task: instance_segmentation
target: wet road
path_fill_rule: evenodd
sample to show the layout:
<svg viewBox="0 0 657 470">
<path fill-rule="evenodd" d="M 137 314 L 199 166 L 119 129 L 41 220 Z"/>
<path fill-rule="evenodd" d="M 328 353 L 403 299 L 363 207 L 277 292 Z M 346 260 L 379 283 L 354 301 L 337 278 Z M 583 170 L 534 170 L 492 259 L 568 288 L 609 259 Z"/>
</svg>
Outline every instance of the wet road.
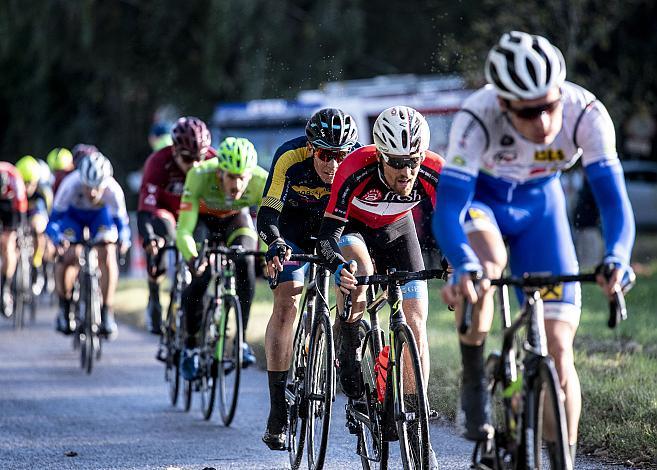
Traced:
<svg viewBox="0 0 657 470">
<path fill-rule="evenodd" d="M 15 333 L 7 320 L 0 322 L 0 468 L 5 469 L 209 469 L 289 469 L 287 453 L 269 451 L 260 440 L 268 410 L 267 376 L 262 370 L 245 371 L 236 418 L 230 428 L 223 427 L 215 414 L 210 422 L 202 420 L 197 395 L 189 414 L 170 406 L 163 378 L 163 366 L 153 359 L 157 341 L 153 336 L 122 324 L 118 341 L 105 345 L 102 358 L 89 376 L 80 369 L 78 354 L 73 351 L 71 339 L 55 333 L 52 327 L 53 312 L 41 313 L 36 325 Z M 344 399 L 340 396 L 335 404 L 326 469 L 343 469 L 360 468 L 355 453 L 355 440 L 346 430 L 344 423 Z M 451 427 L 432 424 L 432 444 L 439 457 L 441 468 L 453 470 L 468 468 L 471 445 L 456 435 Z M 587 469 L 615 468 L 581 460 L 576 468 Z"/>
</svg>

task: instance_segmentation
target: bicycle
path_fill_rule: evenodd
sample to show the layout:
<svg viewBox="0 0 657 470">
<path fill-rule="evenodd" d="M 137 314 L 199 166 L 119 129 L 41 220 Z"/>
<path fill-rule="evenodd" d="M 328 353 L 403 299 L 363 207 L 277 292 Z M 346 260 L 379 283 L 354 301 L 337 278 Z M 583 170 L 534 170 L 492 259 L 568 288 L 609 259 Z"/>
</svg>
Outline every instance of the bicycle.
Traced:
<svg viewBox="0 0 657 470">
<path fill-rule="evenodd" d="M 165 363 L 165 372 L 164 376 L 171 405 L 176 407 L 180 393 L 180 356 L 182 351 L 184 334 L 184 319 L 182 305 L 182 292 L 191 281 L 191 274 L 174 244 L 169 244 L 160 248 L 154 258 L 148 260 L 149 270 L 154 266 L 159 266 L 161 258 L 167 252 L 172 250 L 175 254 L 175 271 L 172 278 L 170 289 L 170 296 L 166 320 L 162 328 L 161 347 L 156 358 Z M 191 388 L 185 391 L 185 402 L 184 407 L 187 412 L 191 406 Z M 165 271 L 158 269 L 153 271 L 154 277 L 159 277 Z"/>
<path fill-rule="evenodd" d="M 239 247 L 225 247 L 220 240 L 213 238 L 204 242 L 198 260 L 207 259 L 210 272 L 211 293 L 207 298 L 207 302 L 202 321 L 202 336 L 199 360 L 200 366 L 200 377 L 195 385 L 201 393 L 201 407 L 204 419 L 209 420 L 213 412 L 215 399 L 217 395 L 222 422 L 228 427 L 233 421 L 237 406 L 242 365 L 243 343 L 243 322 L 239 299 L 236 293 L 236 285 L 234 259 L 245 256 L 263 256 L 264 252 L 244 250 Z"/>
<path fill-rule="evenodd" d="M 429 469 L 429 409 L 417 344 L 412 331 L 406 322 L 402 306 L 401 285 L 413 280 L 446 279 L 448 270 L 438 269 L 409 272 L 390 269 L 386 275 L 357 276 L 357 285 L 368 285 L 366 310 L 370 318 L 370 327 L 362 320 L 361 327 L 364 334 L 361 350 L 364 393 L 361 399 L 350 399 L 345 407 L 349 432 L 357 436 L 357 453 L 361 458 L 362 468 L 368 470 L 372 468 L 388 469 L 389 443 L 399 439 L 403 469 Z M 379 323 L 378 313 L 387 303 L 390 307 L 389 330 L 389 348 L 385 344 L 385 335 Z M 346 295 L 342 318 L 349 318 L 351 307 L 351 295 Z M 376 286 L 386 287 L 376 298 Z M 385 353 L 388 352 L 388 365 L 384 364 Z M 413 378 L 407 382 L 409 374 Z M 406 394 L 408 388 L 413 391 Z"/>
<path fill-rule="evenodd" d="M 289 261 L 310 263 L 307 274 L 307 283 L 293 342 L 293 352 L 286 385 L 286 400 L 288 408 L 287 447 L 291 469 L 298 469 L 302 463 L 304 446 L 307 442 L 308 469 L 323 469 L 328 441 L 332 404 L 335 399 L 334 347 L 328 300 L 330 272 L 320 264 L 322 260 L 318 255 L 300 254 L 292 254 Z"/>
<path fill-rule="evenodd" d="M 100 315 L 102 299 L 99 282 L 99 269 L 97 253 L 93 244 L 89 239 L 86 229 L 82 241 L 74 243 L 72 245 L 81 245 L 82 249 L 79 255 L 78 262 L 80 269 L 73 291 L 71 306 L 76 317 L 78 326 L 74 336 L 74 349 L 80 348 L 80 367 L 89 374 L 92 372 L 94 360 L 100 360 L 102 352 L 102 335 L 100 334 L 101 314 Z"/>
<path fill-rule="evenodd" d="M 491 285 L 500 287 L 499 297 L 503 338 L 501 352 L 493 352 L 487 358 L 485 368 L 491 400 L 494 434 L 485 442 L 476 443 L 472 455 L 472 466 L 476 468 L 481 455 L 492 456 L 496 470 L 517 469 L 572 469 L 565 412 L 560 384 L 553 360 L 548 354 L 540 288 L 554 289 L 563 282 L 596 282 L 596 273 L 574 275 L 544 276 L 526 274 L 522 277 L 510 277 L 491 280 Z M 622 290 L 617 292 L 610 306 L 609 328 L 613 328 L 621 321 L 628 317 Z M 520 314 L 512 321 L 509 307 L 508 286 L 515 286 L 524 289 L 525 297 Z M 472 317 L 472 305 L 464 302 L 465 309 L 459 330 L 464 335 L 470 326 Z M 518 348 L 516 345 L 517 333 L 523 326 L 526 330 L 526 338 Z M 542 446 L 545 441 L 548 450 L 549 468 L 544 460 Z"/>
</svg>

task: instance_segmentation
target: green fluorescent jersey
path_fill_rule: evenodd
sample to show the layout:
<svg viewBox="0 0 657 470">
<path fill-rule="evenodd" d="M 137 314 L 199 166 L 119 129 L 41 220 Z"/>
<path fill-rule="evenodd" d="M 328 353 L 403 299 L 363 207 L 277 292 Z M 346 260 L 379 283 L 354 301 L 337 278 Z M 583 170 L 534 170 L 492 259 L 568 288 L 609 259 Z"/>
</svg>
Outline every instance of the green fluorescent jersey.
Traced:
<svg viewBox="0 0 657 470">
<path fill-rule="evenodd" d="M 196 245 L 193 235 L 199 214 L 212 217 L 221 218 L 233 215 L 243 208 L 260 205 L 263 191 L 268 174 L 263 168 L 257 167 L 253 170 L 251 178 L 245 191 L 240 199 L 236 200 L 227 197 L 222 187 L 218 173 L 219 169 L 217 157 L 202 162 L 187 173 L 180 208 L 176 237 L 176 245 L 186 261 L 198 255 Z"/>
</svg>

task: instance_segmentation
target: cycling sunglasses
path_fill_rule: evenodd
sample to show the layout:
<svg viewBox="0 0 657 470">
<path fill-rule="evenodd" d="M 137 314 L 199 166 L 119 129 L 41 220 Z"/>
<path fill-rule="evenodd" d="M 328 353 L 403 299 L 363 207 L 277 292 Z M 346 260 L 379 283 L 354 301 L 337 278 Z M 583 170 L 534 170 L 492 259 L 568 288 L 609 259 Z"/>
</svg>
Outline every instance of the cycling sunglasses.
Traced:
<svg viewBox="0 0 657 470">
<path fill-rule="evenodd" d="M 318 157 L 321 161 L 325 162 L 329 162 L 335 159 L 339 164 L 345 159 L 349 152 L 345 150 L 335 150 L 323 148 L 313 147 L 313 154 Z"/>
<path fill-rule="evenodd" d="M 552 114 L 558 107 L 562 100 L 562 97 L 559 98 L 551 102 L 542 105 L 530 107 L 516 108 L 511 107 L 509 99 L 507 102 L 507 109 L 516 116 L 521 119 L 527 120 L 531 120 L 535 119 L 539 117 L 544 113 Z"/>
<path fill-rule="evenodd" d="M 393 156 L 389 156 L 383 153 L 379 153 L 385 163 L 394 169 L 402 169 L 407 167 L 411 169 L 417 168 L 421 163 L 423 159 L 421 154 L 415 154 L 415 156 L 403 157 Z"/>
<path fill-rule="evenodd" d="M 203 160 L 206 154 L 206 151 L 203 151 L 198 154 L 193 153 L 187 150 L 180 150 L 176 152 L 183 162 L 189 164 Z"/>
</svg>

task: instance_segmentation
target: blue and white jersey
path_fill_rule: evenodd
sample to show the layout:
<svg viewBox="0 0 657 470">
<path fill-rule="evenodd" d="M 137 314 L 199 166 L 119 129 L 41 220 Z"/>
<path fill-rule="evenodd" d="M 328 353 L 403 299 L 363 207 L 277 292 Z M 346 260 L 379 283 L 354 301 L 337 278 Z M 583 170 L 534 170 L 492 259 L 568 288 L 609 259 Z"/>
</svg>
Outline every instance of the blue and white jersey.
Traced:
<svg viewBox="0 0 657 470">
<path fill-rule="evenodd" d="M 508 117 L 500 108 L 497 95 L 493 87 L 489 84 L 468 97 L 453 122 L 443 174 L 455 170 L 475 177 L 481 172 L 493 177 L 520 184 L 533 180 L 550 176 L 570 167 L 581 157 L 584 166 L 603 160 L 617 159 L 615 135 L 613 123 L 604 105 L 591 93 L 577 85 L 567 82 L 561 87 L 563 106 L 563 126 L 551 144 L 536 144 L 526 139 L 516 131 Z"/>
</svg>

